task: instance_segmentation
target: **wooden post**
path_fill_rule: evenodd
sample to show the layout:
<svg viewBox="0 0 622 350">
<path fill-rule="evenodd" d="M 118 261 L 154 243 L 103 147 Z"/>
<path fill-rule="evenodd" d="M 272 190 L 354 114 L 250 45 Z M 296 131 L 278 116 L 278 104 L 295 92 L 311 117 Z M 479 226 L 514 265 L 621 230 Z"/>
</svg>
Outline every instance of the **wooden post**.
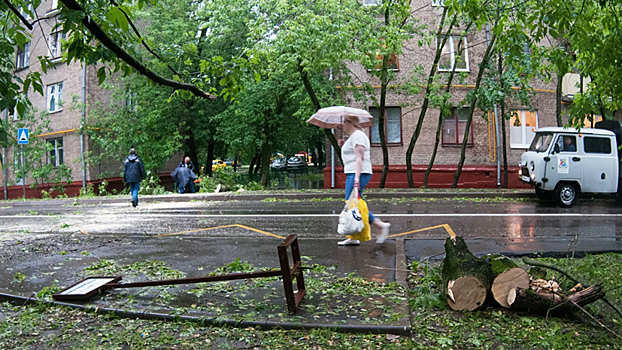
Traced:
<svg viewBox="0 0 622 350">
<path fill-rule="evenodd" d="M 278 252 L 287 306 L 290 312 L 296 312 L 301 301 L 305 293 L 305 287 L 301 259 L 296 235 L 289 235 L 278 247 Z M 292 251 L 292 255 L 294 262 L 294 266 L 290 270 L 289 259 L 287 252 L 287 247 L 291 247 Z M 293 284 L 293 278 L 296 279 L 298 289 L 296 295 L 294 295 Z"/>
</svg>

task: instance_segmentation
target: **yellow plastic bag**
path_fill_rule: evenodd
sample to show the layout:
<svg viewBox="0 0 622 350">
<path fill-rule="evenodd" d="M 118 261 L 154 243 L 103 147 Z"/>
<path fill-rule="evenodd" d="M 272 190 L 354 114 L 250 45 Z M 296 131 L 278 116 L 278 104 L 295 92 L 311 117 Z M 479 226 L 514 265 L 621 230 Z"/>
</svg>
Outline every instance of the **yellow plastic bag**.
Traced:
<svg viewBox="0 0 622 350">
<path fill-rule="evenodd" d="M 354 235 L 347 235 L 348 238 L 355 240 L 359 240 L 363 242 L 371 240 L 371 232 L 369 220 L 369 213 L 367 205 L 365 201 L 359 198 L 358 203 L 358 207 L 364 223 L 364 229 L 360 232 Z"/>
</svg>

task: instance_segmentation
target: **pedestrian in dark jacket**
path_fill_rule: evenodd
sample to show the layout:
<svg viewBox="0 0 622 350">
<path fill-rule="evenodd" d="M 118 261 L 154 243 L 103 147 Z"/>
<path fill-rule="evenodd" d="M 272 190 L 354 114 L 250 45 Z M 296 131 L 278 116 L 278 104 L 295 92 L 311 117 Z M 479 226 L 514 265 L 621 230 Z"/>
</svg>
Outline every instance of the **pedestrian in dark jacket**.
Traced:
<svg viewBox="0 0 622 350">
<path fill-rule="evenodd" d="M 186 167 L 193 171 L 194 171 L 194 165 L 190 158 L 191 157 L 185 157 L 185 159 L 181 162 L 179 163 L 178 167 Z"/>
<path fill-rule="evenodd" d="M 189 167 L 182 167 L 180 166 L 175 169 L 171 175 L 174 179 L 175 182 L 178 186 L 178 190 L 180 194 L 184 193 L 187 186 L 190 186 L 190 193 L 195 193 L 194 183 L 194 179 L 196 179 L 196 175 L 194 173 Z"/>
<path fill-rule="evenodd" d="M 145 172 L 143 163 L 139 156 L 137 156 L 134 148 L 130 149 L 128 157 L 124 160 L 124 181 L 129 184 L 132 197 L 132 206 L 135 207 L 138 205 L 138 194 L 140 187 L 140 182 L 146 178 L 146 174 Z"/>
</svg>

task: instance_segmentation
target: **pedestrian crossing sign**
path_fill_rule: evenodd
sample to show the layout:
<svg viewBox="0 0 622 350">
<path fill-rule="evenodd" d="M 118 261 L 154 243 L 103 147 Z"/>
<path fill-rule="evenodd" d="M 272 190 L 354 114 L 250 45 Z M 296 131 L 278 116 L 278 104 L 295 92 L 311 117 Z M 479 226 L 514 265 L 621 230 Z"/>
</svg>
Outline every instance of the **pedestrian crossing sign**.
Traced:
<svg viewBox="0 0 622 350">
<path fill-rule="evenodd" d="M 29 142 L 29 129 L 25 128 L 19 128 L 18 131 L 18 144 L 28 144 Z"/>
</svg>

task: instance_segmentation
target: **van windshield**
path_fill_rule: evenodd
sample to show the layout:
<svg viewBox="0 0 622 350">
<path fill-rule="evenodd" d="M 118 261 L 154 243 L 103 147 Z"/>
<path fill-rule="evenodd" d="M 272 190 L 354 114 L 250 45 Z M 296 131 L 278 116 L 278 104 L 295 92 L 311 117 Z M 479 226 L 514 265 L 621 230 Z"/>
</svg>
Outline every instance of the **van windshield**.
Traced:
<svg viewBox="0 0 622 350">
<path fill-rule="evenodd" d="M 529 148 L 529 151 L 542 152 L 546 152 L 553 138 L 553 133 L 536 133 L 536 135 L 533 140 Z"/>
</svg>

